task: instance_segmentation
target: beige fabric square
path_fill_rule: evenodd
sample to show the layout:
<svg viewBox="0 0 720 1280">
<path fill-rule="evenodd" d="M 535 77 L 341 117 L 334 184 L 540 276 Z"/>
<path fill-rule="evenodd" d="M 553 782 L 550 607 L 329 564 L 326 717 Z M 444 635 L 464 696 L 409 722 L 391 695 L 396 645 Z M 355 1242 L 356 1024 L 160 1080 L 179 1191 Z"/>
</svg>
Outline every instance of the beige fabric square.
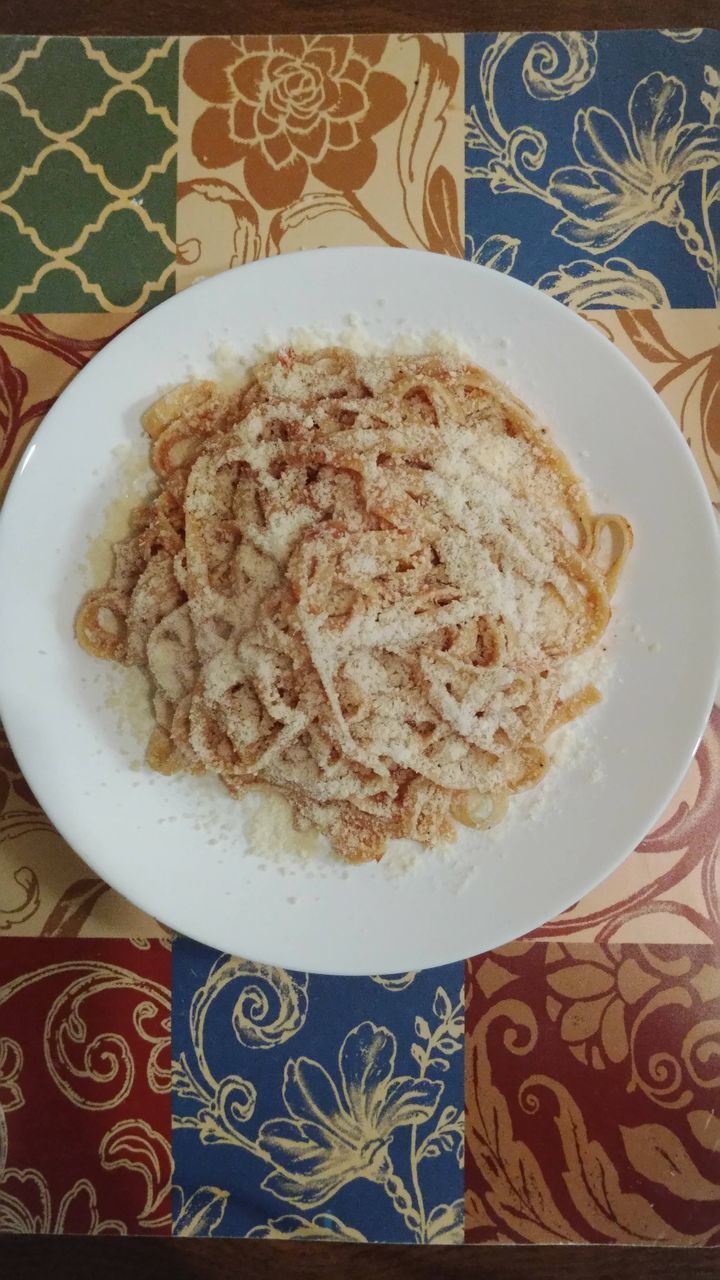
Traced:
<svg viewBox="0 0 720 1280">
<path fill-rule="evenodd" d="M 179 289 L 209 274 L 277 253 L 333 245 L 368 244 L 398 245 L 463 255 L 461 229 L 464 223 L 464 170 L 463 37 L 459 35 L 403 35 L 207 37 L 181 40 L 177 229 Z"/>
</svg>

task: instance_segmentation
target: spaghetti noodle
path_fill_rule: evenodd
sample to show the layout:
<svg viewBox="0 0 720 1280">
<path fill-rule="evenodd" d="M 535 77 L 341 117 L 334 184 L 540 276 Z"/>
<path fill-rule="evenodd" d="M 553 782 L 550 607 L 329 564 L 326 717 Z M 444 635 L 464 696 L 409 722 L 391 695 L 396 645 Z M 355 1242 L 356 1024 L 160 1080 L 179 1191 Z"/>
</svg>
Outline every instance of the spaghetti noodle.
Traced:
<svg viewBox="0 0 720 1280">
<path fill-rule="evenodd" d="M 337 347 L 309 354 L 284 349 L 259 366 L 243 391 L 230 393 L 209 382 L 190 383 L 165 396 L 144 417 L 158 490 L 133 516 L 129 538 L 115 546 L 114 568 L 106 585 L 88 595 L 77 614 L 76 637 L 90 654 L 143 668 L 152 682 L 156 722 L 146 757 L 157 771 L 214 772 L 235 796 L 256 783 L 270 784 L 290 799 L 297 827 L 321 829 L 341 856 L 353 860 L 380 859 L 390 837 L 407 836 L 429 845 L 454 837 L 456 821 L 483 829 L 502 819 L 511 793 L 536 784 L 547 768 L 546 740 L 555 727 L 583 713 L 600 697 L 593 685 L 562 698 L 568 659 L 597 645 L 610 619 L 610 596 L 632 541 L 630 525 L 620 516 L 594 516 L 579 480 L 523 404 L 480 368 L 436 356 L 358 356 Z"/>
</svg>

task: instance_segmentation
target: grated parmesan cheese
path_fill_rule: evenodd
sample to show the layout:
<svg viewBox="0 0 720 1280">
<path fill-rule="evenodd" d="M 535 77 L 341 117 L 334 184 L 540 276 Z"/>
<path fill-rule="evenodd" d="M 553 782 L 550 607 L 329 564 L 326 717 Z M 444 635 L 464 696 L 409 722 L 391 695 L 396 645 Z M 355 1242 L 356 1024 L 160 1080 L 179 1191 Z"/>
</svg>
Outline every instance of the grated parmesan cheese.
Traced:
<svg viewBox="0 0 720 1280">
<path fill-rule="evenodd" d="M 505 509 L 511 501 L 513 518 L 523 526 L 535 558 L 550 563 L 553 551 L 539 524 L 522 514 L 523 498 L 530 496 L 552 513 L 563 509 L 556 475 L 549 469 L 539 472 L 530 442 L 505 433 L 500 423 L 496 435 L 487 440 L 482 459 L 482 501 L 478 502 L 478 467 L 470 433 L 455 429 L 425 483 L 448 517 L 464 526 L 462 533 L 455 530 L 442 549 L 451 582 L 461 587 L 475 577 L 484 539 L 497 532 Z M 450 362 L 464 363 L 471 352 L 449 334 L 420 335 L 406 332 L 390 353 L 369 338 L 357 316 L 347 316 L 347 328 L 338 335 L 306 330 L 291 332 L 289 342 L 299 352 L 313 352 L 335 343 L 359 354 L 358 371 L 370 387 L 383 378 L 379 355 L 437 352 Z M 297 833 L 288 804 L 278 792 L 262 789 L 247 815 L 246 836 L 256 856 L 273 857 L 300 853 L 315 857 L 328 847 L 320 836 Z M 483 605 L 510 621 L 532 659 L 541 651 L 532 647 L 544 593 L 539 585 L 498 569 L 488 558 L 483 586 Z M 141 497 L 141 479 L 147 489 L 147 467 L 135 458 L 123 493 L 108 509 L 105 526 L 88 553 L 88 564 L 95 581 L 105 581 L 111 544 L 127 534 L 127 517 Z M 434 847 L 432 854 L 409 841 L 393 841 L 381 867 L 388 877 L 408 874 L 420 859 L 426 866 L 429 856 L 457 872 L 457 892 L 464 890 L 473 871 L 464 862 L 458 872 L 454 847 Z M 283 567 L 302 527 L 303 511 L 275 512 L 264 542 L 256 535 L 257 550 L 275 565 Z M 219 700 L 230 686 L 246 678 L 246 656 L 222 649 L 205 668 L 208 699 Z M 395 703 L 387 696 L 388 670 L 374 670 L 372 655 L 357 648 L 364 637 L 349 625 L 343 643 L 361 671 L 363 688 L 373 694 L 373 680 L 401 720 L 404 706 L 399 687 Z M 241 360 L 228 344 L 217 350 L 213 360 L 223 389 L 244 387 L 259 355 L 277 350 L 277 339 L 268 337 L 266 351 L 256 349 L 250 362 Z M 562 694 L 565 698 L 591 681 L 596 684 L 608 673 L 604 651 L 595 649 L 564 664 Z M 279 365 L 266 380 L 269 391 L 277 396 L 287 417 L 289 401 L 303 393 L 302 371 L 288 371 Z M 375 632 L 374 641 L 390 648 L 413 640 L 407 615 L 395 623 L 389 609 L 385 633 Z M 144 691 L 135 690 L 135 709 L 128 717 L 145 739 L 152 724 L 146 679 L 137 671 Z M 336 640 L 332 646 L 317 633 L 314 637 L 320 677 L 325 661 L 330 671 L 343 653 Z M 557 761 L 579 733 L 577 723 L 557 733 L 548 747 Z M 187 505 L 197 517 L 213 517 L 213 493 L 198 490 Z M 379 570 L 371 556 L 357 554 L 348 567 L 354 577 L 373 577 Z M 501 724 L 502 698 L 498 696 L 496 710 L 489 701 L 484 717 L 489 743 Z M 461 598 L 445 615 L 449 624 L 469 618 L 477 601 Z M 265 444 L 248 439 L 243 455 L 260 471 Z M 107 705 L 119 710 L 118 702 L 109 697 Z M 413 446 L 409 437 L 403 447 Z"/>
</svg>

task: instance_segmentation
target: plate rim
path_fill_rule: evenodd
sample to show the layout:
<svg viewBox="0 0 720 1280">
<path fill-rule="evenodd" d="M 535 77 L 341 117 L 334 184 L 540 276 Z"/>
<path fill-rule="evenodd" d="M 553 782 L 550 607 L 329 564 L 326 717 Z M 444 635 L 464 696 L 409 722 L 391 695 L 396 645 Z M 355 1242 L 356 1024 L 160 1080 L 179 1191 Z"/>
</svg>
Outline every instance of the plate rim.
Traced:
<svg viewBox="0 0 720 1280">
<path fill-rule="evenodd" d="M 54 420 L 62 410 L 62 402 L 68 390 L 87 376 L 96 376 L 103 360 L 113 358 L 113 347 L 131 330 L 136 333 L 167 306 L 174 306 L 180 297 L 195 290 L 211 293 L 215 288 L 231 287 L 225 283 L 240 272 L 280 270 L 288 259 L 301 257 L 306 260 L 329 255 L 400 255 L 427 262 L 427 251 L 383 246 L 334 246 L 263 259 L 216 274 L 165 300 L 150 311 L 138 316 L 111 338 L 72 379 L 68 387 L 63 389 L 22 452 L 7 490 L 0 517 L 0 563 L 3 558 L 8 529 L 22 484 L 22 477 L 45 438 L 54 428 Z M 622 351 L 615 347 L 580 314 L 514 277 L 502 276 L 503 285 L 523 295 L 529 289 L 546 303 L 553 303 L 572 323 L 582 327 L 586 341 L 601 349 L 610 360 L 619 361 L 632 376 L 638 388 L 677 435 L 678 442 L 683 438 L 672 415 L 642 373 Z M 713 563 L 716 640 L 720 642 L 720 541 L 714 510 L 696 459 L 688 448 L 687 459 L 714 553 Z M 715 683 L 708 691 L 702 707 L 693 718 L 695 725 L 693 750 L 683 752 L 682 765 L 675 770 L 673 786 L 658 800 L 655 813 L 649 824 L 642 824 L 646 831 L 651 830 L 682 780 L 698 747 L 714 703 L 720 668 L 720 646 L 716 645 Z M 43 788 L 42 778 L 38 786 L 32 761 L 22 747 L 18 749 L 13 730 L 6 722 L 6 734 L 19 765 L 43 809 L 61 835 L 69 824 L 55 822 L 54 803 L 47 806 L 40 798 Z M 113 888 L 155 918 L 155 904 L 143 900 L 145 892 L 127 891 L 120 878 L 99 870 L 84 848 L 72 841 L 68 841 L 82 859 Z M 642 838 L 642 833 L 628 848 L 604 862 L 602 870 L 586 882 L 583 897 L 613 873 Z M 490 274 L 497 283 L 498 273 L 463 259 L 437 254 L 446 269 L 479 272 L 478 280 Z M 216 949 L 219 944 L 206 936 L 201 926 L 188 935 Z M 289 968 L 301 968 L 296 959 L 276 959 L 259 961 Z M 357 974 L 371 972 L 367 968 L 346 970 L 314 968 L 312 972 Z M 460 959 L 455 951 L 451 956 L 422 962 L 424 968 Z M 548 918 L 544 917 L 511 936 L 521 937 L 541 926 Z M 5 684 L 0 671 L 0 715 L 3 710 Z M 5 628 L 0 623 L 0 651 Z M 169 927 L 174 929 L 170 910 Z M 708 584 L 711 566 L 708 560 Z"/>
</svg>

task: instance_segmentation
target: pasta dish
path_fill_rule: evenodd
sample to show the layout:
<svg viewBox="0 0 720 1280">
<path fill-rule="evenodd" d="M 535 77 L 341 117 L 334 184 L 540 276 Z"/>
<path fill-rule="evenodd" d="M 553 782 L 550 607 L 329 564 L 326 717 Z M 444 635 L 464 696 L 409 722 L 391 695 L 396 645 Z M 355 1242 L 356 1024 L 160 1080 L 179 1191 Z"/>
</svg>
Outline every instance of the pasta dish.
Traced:
<svg viewBox="0 0 720 1280">
<path fill-rule="evenodd" d="M 233 392 L 209 381 L 190 382 L 163 397 L 143 417 L 158 485 L 132 516 L 129 536 L 114 547 L 114 567 L 106 584 L 85 597 L 76 620 L 77 639 L 92 655 L 143 668 L 151 681 L 155 723 L 146 758 L 155 770 L 215 773 L 235 797 L 254 784 L 271 785 L 288 798 L 297 828 L 321 830 L 339 855 L 353 861 L 381 858 L 389 838 L 408 837 L 430 846 L 454 837 L 457 823 L 483 828 L 500 821 L 514 792 L 537 784 L 548 766 L 547 740 L 556 728 L 586 711 L 601 696 L 592 684 L 566 692 L 570 660 L 598 645 L 610 619 L 612 593 L 632 541 L 631 527 L 621 516 L 592 514 L 586 492 L 565 458 L 524 405 L 483 369 L 444 356 L 358 355 L 336 347 L 307 354 L 284 348 L 255 368 L 247 386 Z"/>
</svg>

